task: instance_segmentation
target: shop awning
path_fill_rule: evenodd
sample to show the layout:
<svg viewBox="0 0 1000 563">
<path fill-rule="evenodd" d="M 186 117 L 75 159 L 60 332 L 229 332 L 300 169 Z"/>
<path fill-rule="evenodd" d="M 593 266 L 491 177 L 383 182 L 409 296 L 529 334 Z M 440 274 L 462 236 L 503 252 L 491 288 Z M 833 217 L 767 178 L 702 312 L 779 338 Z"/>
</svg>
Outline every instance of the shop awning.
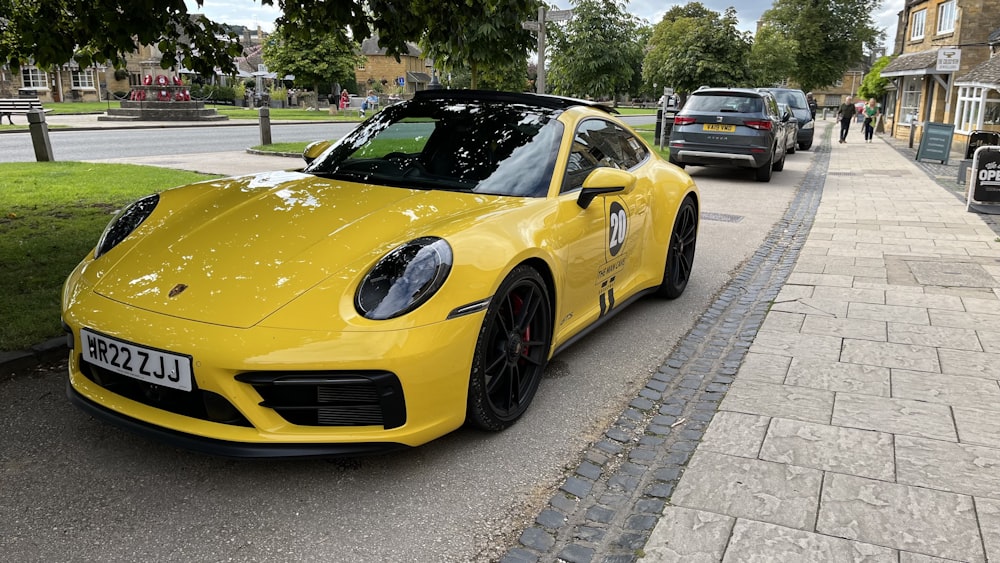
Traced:
<svg viewBox="0 0 1000 563">
<path fill-rule="evenodd" d="M 936 71 L 938 53 L 937 49 L 913 53 L 905 53 L 900 55 L 886 66 L 881 72 L 880 75 L 885 78 L 905 76 L 924 75 L 941 74 Z"/>
</svg>

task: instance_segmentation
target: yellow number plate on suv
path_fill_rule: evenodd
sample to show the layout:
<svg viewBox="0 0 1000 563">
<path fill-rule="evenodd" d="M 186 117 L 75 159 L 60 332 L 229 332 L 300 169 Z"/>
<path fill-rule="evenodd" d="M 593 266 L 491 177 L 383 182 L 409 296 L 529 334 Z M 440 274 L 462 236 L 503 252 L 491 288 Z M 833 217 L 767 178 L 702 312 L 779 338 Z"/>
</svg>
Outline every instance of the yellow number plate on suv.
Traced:
<svg viewBox="0 0 1000 563">
<path fill-rule="evenodd" d="M 717 124 L 713 124 L 707 123 L 703 125 L 703 131 L 726 132 L 730 133 L 735 132 L 736 128 L 735 125 Z"/>
</svg>

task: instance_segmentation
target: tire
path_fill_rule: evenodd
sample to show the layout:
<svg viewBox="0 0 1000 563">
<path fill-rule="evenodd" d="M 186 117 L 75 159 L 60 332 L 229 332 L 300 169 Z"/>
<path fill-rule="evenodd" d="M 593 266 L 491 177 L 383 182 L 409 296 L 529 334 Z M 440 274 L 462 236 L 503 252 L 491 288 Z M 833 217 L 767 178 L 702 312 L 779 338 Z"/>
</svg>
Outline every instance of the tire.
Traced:
<svg viewBox="0 0 1000 563">
<path fill-rule="evenodd" d="M 668 156 L 668 161 L 672 164 L 682 169 L 686 168 L 685 167 L 685 164 L 678 161 L 674 160 L 672 156 L 670 156 L 669 158 Z"/>
<path fill-rule="evenodd" d="M 777 161 L 773 163 L 772 168 L 775 171 L 782 171 L 784 167 L 785 161 L 787 154 L 786 152 L 783 152 L 781 158 Z"/>
<path fill-rule="evenodd" d="M 812 142 L 810 141 L 811 142 L 801 143 L 799 145 L 799 149 L 805 151 L 809 150 L 812 146 Z"/>
<path fill-rule="evenodd" d="M 696 206 L 691 198 L 686 198 L 679 208 L 671 236 L 664 268 L 664 277 L 655 294 L 659 297 L 673 300 L 683 294 L 690 278 L 695 256 L 698 222 L 698 214 Z"/>
<path fill-rule="evenodd" d="M 793 142 L 790 147 L 787 148 L 787 154 L 794 154 L 796 151 L 797 143 Z"/>
<path fill-rule="evenodd" d="M 549 356 L 553 328 L 551 303 L 544 279 L 532 268 L 521 264 L 504 279 L 489 305 L 478 337 L 471 370 L 467 404 L 467 422 L 484 430 L 499 431 L 509 427 L 527 410 L 539 385 Z"/>
<path fill-rule="evenodd" d="M 772 174 L 773 158 L 773 152 L 771 158 L 768 162 L 761 166 L 755 169 L 755 177 L 756 181 L 761 182 L 770 182 Z"/>
</svg>

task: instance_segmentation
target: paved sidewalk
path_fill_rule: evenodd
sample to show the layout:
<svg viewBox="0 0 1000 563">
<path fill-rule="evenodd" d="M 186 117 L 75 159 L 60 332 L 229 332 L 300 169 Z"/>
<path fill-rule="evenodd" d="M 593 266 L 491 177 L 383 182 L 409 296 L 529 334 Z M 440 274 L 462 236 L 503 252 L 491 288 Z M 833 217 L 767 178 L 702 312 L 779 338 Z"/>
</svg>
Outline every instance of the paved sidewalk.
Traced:
<svg viewBox="0 0 1000 563">
<path fill-rule="evenodd" d="M 1000 562 L 1000 244 L 996 233 L 954 195 L 930 178 L 910 156 L 880 137 L 868 145 L 854 135 L 846 145 L 834 144 L 816 219 L 789 278 L 775 300 L 723 400 L 673 492 L 643 551 L 645 562 L 822 561 L 929 563 L 939 561 Z"/>
</svg>

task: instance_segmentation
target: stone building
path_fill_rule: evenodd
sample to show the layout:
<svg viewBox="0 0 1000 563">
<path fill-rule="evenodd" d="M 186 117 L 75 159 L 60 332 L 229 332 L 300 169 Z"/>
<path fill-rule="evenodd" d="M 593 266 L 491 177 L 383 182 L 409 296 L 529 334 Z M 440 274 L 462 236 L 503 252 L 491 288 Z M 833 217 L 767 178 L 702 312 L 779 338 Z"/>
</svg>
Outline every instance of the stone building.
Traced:
<svg viewBox="0 0 1000 563">
<path fill-rule="evenodd" d="M 354 70 L 359 93 L 363 93 L 371 88 L 390 95 L 407 96 L 424 89 L 431 82 L 431 62 L 424 58 L 419 48 L 413 43 L 407 43 L 408 52 L 401 55 L 398 62 L 394 56 L 387 55 L 386 49 L 378 46 L 378 36 L 363 40 L 361 44 L 361 53 L 365 60 Z"/>
<path fill-rule="evenodd" d="M 972 130 L 983 128 L 983 121 L 989 111 L 998 107 L 997 82 L 983 65 L 989 62 L 992 50 L 990 43 L 1000 26 L 1000 11 L 995 0 L 906 0 L 904 8 L 899 14 L 893 61 L 883 69 L 881 76 L 891 79 L 896 89 L 895 101 L 885 111 L 886 131 L 898 138 L 920 139 L 923 122 L 955 124 L 955 143 L 964 143 Z"/>
</svg>

